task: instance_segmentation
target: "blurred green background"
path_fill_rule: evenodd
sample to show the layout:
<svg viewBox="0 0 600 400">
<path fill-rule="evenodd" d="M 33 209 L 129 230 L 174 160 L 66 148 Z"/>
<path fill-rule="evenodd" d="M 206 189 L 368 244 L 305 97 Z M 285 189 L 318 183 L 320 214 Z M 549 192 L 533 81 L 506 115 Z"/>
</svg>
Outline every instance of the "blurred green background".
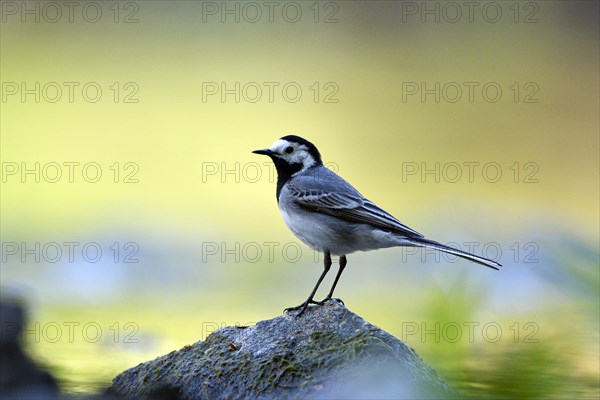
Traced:
<svg viewBox="0 0 600 400">
<path fill-rule="evenodd" d="M 463 395 L 480 398 L 599 398 L 599 2 L 482 2 L 470 12 L 465 2 L 273 2 L 111 2 L 76 2 L 72 10 L 58 2 L 3 2 L 0 46 L 2 91 L 1 118 L 2 188 L 1 192 L 2 292 L 28 298 L 30 315 L 25 337 L 30 353 L 47 365 L 69 393 L 89 393 L 103 388 L 119 371 L 201 339 L 220 326 L 250 323 L 275 316 L 304 300 L 321 270 L 321 258 L 298 241 L 286 228 L 276 208 L 274 170 L 266 160 L 250 153 L 289 133 L 314 141 L 327 163 L 367 196 L 408 225 L 431 238 L 498 259 L 505 267 L 498 273 L 464 261 L 400 249 L 353 254 L 336 294 L 356 313 L 407 342 Z"/>
</svg>

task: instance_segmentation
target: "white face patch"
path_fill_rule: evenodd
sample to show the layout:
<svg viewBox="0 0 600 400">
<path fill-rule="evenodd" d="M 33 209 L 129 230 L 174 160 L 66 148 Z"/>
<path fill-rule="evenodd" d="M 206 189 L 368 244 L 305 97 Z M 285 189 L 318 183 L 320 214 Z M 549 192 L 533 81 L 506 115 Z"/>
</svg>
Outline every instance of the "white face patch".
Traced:
<svg viewBox="0 0 600 400">
<path fill-rule="evenodd" d="M 310 167 L 317 162 L 309 152 L 307 146 L 281 139 L 275 141 L 269 149 L 274 152 L 276 156 L 284 160 L 290 164 L 303 164 L 302 171 Z M 293 150 L 290 154 L 286 151 L 290 146 Z"/>
</svg>

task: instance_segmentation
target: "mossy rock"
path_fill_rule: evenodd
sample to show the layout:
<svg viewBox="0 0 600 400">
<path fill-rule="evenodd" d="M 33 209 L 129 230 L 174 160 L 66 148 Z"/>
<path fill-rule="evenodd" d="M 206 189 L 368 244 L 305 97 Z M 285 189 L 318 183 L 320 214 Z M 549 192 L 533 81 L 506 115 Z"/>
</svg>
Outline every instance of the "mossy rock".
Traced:
<svg viewBox="0 0 600 400">
<path fill-rule="evenodd" d="M 250 327 L 226 327 L 212 333 L 206 339 L 125 371 L 115 378 L 111 390 L 129 399 L 143 399 L 156 388 L 175 387 L 182 399 L 256 399 L 359 398 L 454 398 L 458 395 L 407 346 L 395 337 L 370 324 L 335 301 L 329 301 L 323 306 L 310 307 L 301 317 L 291 313 L 260 322 Z"/>
</svg>

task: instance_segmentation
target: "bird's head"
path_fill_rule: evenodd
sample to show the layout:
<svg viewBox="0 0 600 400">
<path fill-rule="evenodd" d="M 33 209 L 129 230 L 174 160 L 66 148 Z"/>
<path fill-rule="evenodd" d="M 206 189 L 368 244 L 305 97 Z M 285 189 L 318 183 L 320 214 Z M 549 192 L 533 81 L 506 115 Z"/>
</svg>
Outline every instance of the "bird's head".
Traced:
<svg viewBox="0 0 600 400">
<path fill-rule="evenodd" d="M 265 155 L 269 156 L 274 162 L 279 174 L 284 172 L 290 175 L 307 169 L 313 166 L 322 164 L 321 156 L 317 148 L 310 142 L 298 136 L 292 135 L 288 135 L 279 139 L 266 149 L 252 151 L 253 153 Z"/>
</svg>

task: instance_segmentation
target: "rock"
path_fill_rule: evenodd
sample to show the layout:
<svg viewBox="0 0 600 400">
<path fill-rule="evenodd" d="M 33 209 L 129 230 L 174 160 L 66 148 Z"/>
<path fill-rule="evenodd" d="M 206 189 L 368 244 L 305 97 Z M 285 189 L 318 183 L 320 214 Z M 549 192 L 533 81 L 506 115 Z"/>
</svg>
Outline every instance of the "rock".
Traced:
<svg viewBox="0 0 600 400">
<path fill-rule="evenodd" d="M 214 332 L 202 341 L 141 364 L 120 374 L 113 380 L 112 391 L 128 399 L 145 399 L 151 391 L 161 387 L 173 388 L 181 399 L 275 399 L 386 398 L 454 398 L 459 396 L 437 374 L 420 359 L 414 351 L 398 339 L 365 321 L 336 301 L 328 301 L 325 305 L 310 307 L 300 318 L 293 312 L 268 320 L 262 321 L 251 327 L 226 327 Z"/>
</svg>

